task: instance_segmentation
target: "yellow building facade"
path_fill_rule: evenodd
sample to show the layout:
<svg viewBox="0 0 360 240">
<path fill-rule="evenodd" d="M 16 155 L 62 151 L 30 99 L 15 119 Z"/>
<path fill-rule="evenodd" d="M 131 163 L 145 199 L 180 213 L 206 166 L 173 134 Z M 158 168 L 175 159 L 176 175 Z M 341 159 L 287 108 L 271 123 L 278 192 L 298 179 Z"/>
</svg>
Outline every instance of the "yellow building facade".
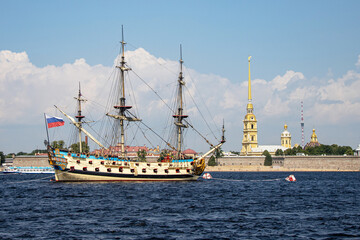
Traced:
<svg viewBox="0 0 360 240">
<path fill-rule="evenodd" d="M 257 121 L 255 116 L 253 112 L 254 110 L 252 102 L 251 91 L 251 82 L 250 65 L 250 61 L 251 57 L 250 55 L 248 59 L 249 69 L 248 90 L 248 96 L 247 113 L 245 116 L 243 123 L 244 123 L 243 137 L 242 144 L 242 148 L 240 154 L 243 155 L 254 155 L 252 149 L 256 148 L 258 147 L 257 128 Z"/>
<path fill-rule="evenodd" d="M 247 112 L 243 121 L 243 125 L 244 129 L 243 131 L 242 148 L 240 152 L 240 156 L 261 156 L 266 149 L 270 154 L 274 155 L 277 149 L 280 149 L 284 151 L 288 148 L 291 148 L 291 135 L 287 129 L 287 125 L 284 126 L 284 131 L 281 135 L 281 145 L 266 145 L 258 146 L 258 129 L 257 120 L 254 114 L 254 108 L 252 103 L 251 88 L 250 60 L 252 56 L 249 56 L 248 61 L 249 66 L 248 87 L 248 102 L 246 110 Z"/>
<path fill-rule="evenodd" d="M 281 135 L 281 146 L 288 148 L 291 148 L 291 135 L 288 131 L 287 129 L 288 127 L 285 123 L 284 128 L 284 130 L 282 134 Z"/>
</svg>

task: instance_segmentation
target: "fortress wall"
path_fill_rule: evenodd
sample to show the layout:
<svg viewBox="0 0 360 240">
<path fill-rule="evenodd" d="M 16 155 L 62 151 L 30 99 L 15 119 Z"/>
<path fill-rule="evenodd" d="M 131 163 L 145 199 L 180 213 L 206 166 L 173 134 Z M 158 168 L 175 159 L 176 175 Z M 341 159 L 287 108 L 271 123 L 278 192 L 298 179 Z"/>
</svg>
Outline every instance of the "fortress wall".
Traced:
<svg viewBox="0 0 360 240">
<path fill-rule="evenodd" d="M 311 170 L 332 170 L 336 171 L 341 170 L 356 171 L 360 171 L 360 156 L 285 156 L 283 157 L 273 156 L 273 163 L 272 168 L 294 169 Z M 249 157 L 243 156 L 241 157 L 224 157 L 218 159 L 218 165 L 227 168 L 233 166 L 237 166 L 241 168 L 246 167 L 263 167 L 265 158 L 264 156 Z"/>
<path fill-rule="evenodd" d="M 226 157 L 220 158 L 216 161 L 218 161 L 218 165 L 223 166 L 231 166 L 235 165 L 240 166 L 264 166 L 265 156 L 242 156 L 240 157 Z"/>
<path fill-rule="evenodd" d="M 257 171 L 261 168 L 268 168 L 282 170 L 280 169 L 294 170 L 331 171 L 360 171 L 360 156 L 297 156 L 273 157 L 273 167 L 263 167 L 265 158 L 264 156 L 242 156 L 240 157 L 227 157 L 219 158 L 217 167 L 219 171 L 224 171 L 228 170 L 237 171 L 235 170 L 241 171 L 245 170 L 250 171 Z M 48 158 L 47 156 L 16 156 L 13 162 L 13 167 L 49 167 Z M 155 161 L 155 158 L 150 160 Z"/>
<path fill-rule="evenodd" d="M 47 155 L 43 156 L 42 155 L 40 156 L 16 156 L 14 160 L 13 161 L 13 167 L 50 167 L 48 160 L 48 156 Z"/>
<path fill-rule="evenodd" d="M 283 163 L 283 167 L 293 169 L 302 168 L 306 168 L 322 170 L 324 169 L 331 170 L 351 170 L 360 171 L 360 157 L 356 156 L 285 156 Z M 275 160 L 276 158 L 272 159 Z"/>
</svg>

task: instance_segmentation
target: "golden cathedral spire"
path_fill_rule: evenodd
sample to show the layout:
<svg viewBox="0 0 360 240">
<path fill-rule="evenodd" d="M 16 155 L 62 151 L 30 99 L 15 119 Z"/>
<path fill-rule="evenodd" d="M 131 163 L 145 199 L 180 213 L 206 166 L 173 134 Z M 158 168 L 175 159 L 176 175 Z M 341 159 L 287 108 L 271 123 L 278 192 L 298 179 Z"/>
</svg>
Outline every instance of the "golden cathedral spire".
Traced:
<svg viewBox="0 0 360 240">
<path fill-rule="evenodd" d="M 254 154 L 252 150 L 253 149 L 258 147 L 257 130 L 257 121 L 255 116 L 253 112 L 253 108 L 251 92 L 251 79 L 250 66 L 250 62 L 251 56 L 249 56 L 248 59 L 249 69 L 248 90 L 248 96 L 247 113 L 245 116 L 243 123 L 244 123 L 242 146 L 241 155 L 252 155 Z"/>
<path fill-rule="evenodd" d="M 248 84 L 248 97 L 247 112 L 248 114 L 253 112 L 252 98 L 251 93 L 251 77 L 250 66 L 250 62 L 251 56 L 249 56 L 248 59 L 249 72 L 248 75 L 249 73 Z"/>
<path fill-rule="evenodd" d="M 251 92 L 251 77 L 250 66 L 250 62 L 251 56 L 249 56 L 248 59 L 249 65 L 248 63 L 249 70 L 248 75 L 249 73 L 248 84 L 248 101 L 250 102 L 252 101 Z"/>
</svg>

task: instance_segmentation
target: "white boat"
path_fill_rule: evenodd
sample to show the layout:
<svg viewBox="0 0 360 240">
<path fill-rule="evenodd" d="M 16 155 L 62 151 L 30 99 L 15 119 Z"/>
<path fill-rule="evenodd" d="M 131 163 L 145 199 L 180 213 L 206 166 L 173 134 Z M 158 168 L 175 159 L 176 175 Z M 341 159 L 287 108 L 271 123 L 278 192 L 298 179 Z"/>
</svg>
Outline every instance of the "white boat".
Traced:
<svg viewBox="0 0 360 240">
<path fill-rule="evenodd" d="M 3 173 L 27 173 L 34 173 L 38 174 L 41 173 L 50 174 L 54 174 L 55 172 L 53 167 L 8 167 L 4 169 Z"/>
<path fill-rule="evenodd" d="M 121 44 L 122 54 L 120 63 L 116 67 L 119 72 L 118 84 L 119 88 L 118 98 L 112 109 L 113 113 L 107 113 L 106 115 L 114 120 L 119 131 L 117 143 L 120 147 L 120 151 L 116 153 L 109 152 L 109 148 L 104 145 L 87 131 L 83 127 L 81 108 L 82 97 L 79 88 L 79 94 L 77 98 L 78 104 L 78 115 L 73 118 L 59 108 L 55 106 L 58 110 L 64 114 L 78 130 L 80 152 L 72 152 L 68 150 L 55 149 L 48 145 L 49 163 L 55 168 L 55 181 L 59 181 L 63 182 L 68 181 L 174 181 L 197 180 L 204 170 L 206 166 L 205 157 L 211 154 L 222 146 L 225 141 L 224 134 L 224 126 L 221 141 L 216 145 L 210 144 L 210 150 L 201 156 L 196 158 L 188 158 L 182 153 L 183 141 L 183 130 L 189 126 L 194 127 L 185 120 L 188 116 L 184 114 L 182 94 L 184 82 L 182 67 L 183 61 L 180 53 L 180 71 L 177 83 L 177 93 L 176 108 L 173 112 L 173 115 L 177 138 L 176 147 L 167 142 L 168 150 L 173 152 L 175 156 L 167 161 L 163 162 L 142 162 L 137 159 L 131 159 L 126 156 L 125 145 L 125 122 L 138 122 L 142 121 L 129 111 L 132 107 L 126 104 L 125 94 L 124 73 L 132 69 L 126 66 L 124 50 L 125 43 L 123 38 Z M 95 154 L 83 153 L 81 141 L 81 133 L 84 133 L 100 147 L 100 154 Z"/>
</svg>

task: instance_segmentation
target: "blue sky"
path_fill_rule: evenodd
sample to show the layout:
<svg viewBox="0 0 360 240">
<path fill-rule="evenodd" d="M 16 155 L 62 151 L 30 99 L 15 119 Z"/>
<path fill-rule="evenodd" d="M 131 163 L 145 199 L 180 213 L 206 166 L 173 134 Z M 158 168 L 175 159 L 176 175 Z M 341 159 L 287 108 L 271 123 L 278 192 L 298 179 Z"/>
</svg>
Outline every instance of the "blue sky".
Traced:
<svg viewBox="0 0 360 240">
<path fill-rule="evenodd" d="M 121 38 L 121 25 L 124 25 L 128 51 L 134 51 L 141 47 L 154 57 L 176 62 L 179 55 L 179 44 L 183 44 L 183 56 L 187 67 L 201 74 L 227 79 L 232 86 L 241 86 L 247 80 L 247 55 L 253 55 L 252 78 L 259 81 L 259 87 L 254 86 L 253 91 L 254 105 L 261 130 L 259 144 L 278 144 L 278 137 L 286 120 L 293 135 L 293 143 L 299 142 L 299 116 L 300 96 L 298 101 L 290 97 L 298 89 L 303 89 L 302 96 L 313 89 L 326 89 L 320 92 L 315 92 L 304 101 L 305 111 L 306 141 L 310 138 L 311 128 L 316 128 L 320 138 L 325 144 L 336 143 L 342 145 L 350 145 L 355 148 L 360 141 L 358 124 L 360 119 L 358 115 L 341 113 L 347 120 L 343 122 L 330 116 L 327 122 L 326 111 L 321 119 L 313 116 L 321 109 L 329 105 L 328 111 L 333 113 L 344 107 L 331 105 L 339 101 L 353 106 L 349 109 L 355 109 L 359 101 L 357 97 L 343 99 L 328 96 L 338 96 L 329 90 L 332 80 L 337 83 L 350 71 L 359 72 L 358 60 L 360 52 L 359 1 L 149 1 L 1 1 L 0 2 L 0 51 L 8 50 L 12 53 L 26 52 L 30 63 L 37 67 L 36 71 L 47 66 L 62 66 L 83 58 L 90 67 L 100 65 L 110 68 L 119 51 L 119 42 Z M 9 140 L 0 142 L 0 150 L 5 152 L 30 151 L 37 146 L 42 146 L 43 137 L 38 132 L 43 131 L 40 120 L 29 127 L 29 123 L 12 121 L 5 116 L 0 119 L 1 134 Z M 227 150 L 239 150 L 241 144 L 242 120 L 246 110 L 246 90 L 241 97 L 239 108 L 229 109 L 228 117 L 239 121 L 239 126 L 230 123 L 230 140 Z M 265 82 L 270 84 L 277 76 L 284 76 L 288 70 L 305 76 L 299 80 L 290 80 L 285 90 L 274 87 L 266 92 Z M 283 101 L 289 110 L 273 115 L 266 112 L 265 105 L 272 102 L 281 110 Z M 17 129 L 28 128 L 24 143 L 17 142 L 21 135 Z M 348 87 L 360 79 L 350 76 L 344 85 Z M 11 89 L 5 75 L 0 81 L 4 83 L 3 87 Z M 36 109 L 28 114 L 41 115 L 45 109 Z M 48 91 L 34 84 L 35 88 L 28 91 Z M 351 94 L 338 88 L 341 96 Z M 268 99 L 262 99 L 264 91 L 268 94 Z M 312 106 L 316 103 L 323 104 L 317 108 Z M 273 101 L 266 101 L 273 96 Z M 21 113 L 13 113 L 22 117 Z M 331 89 L 336 89 L 336 84 Z"/>
</svg>

